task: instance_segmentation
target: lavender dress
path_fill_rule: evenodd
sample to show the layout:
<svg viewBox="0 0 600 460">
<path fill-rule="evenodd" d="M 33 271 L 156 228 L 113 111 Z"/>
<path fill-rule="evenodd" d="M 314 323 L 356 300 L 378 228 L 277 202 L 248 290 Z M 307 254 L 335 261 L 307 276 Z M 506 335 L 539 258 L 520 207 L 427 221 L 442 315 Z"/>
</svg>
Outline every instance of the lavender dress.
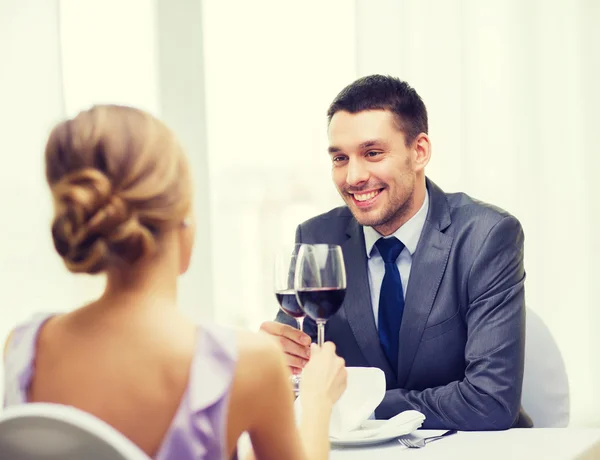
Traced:
<svg viewBox="0 0 600 460">
<path fill-rule="evenodd" d="M 159 460 L 175 459 L 180 460 L 220 460 L 226 458 L 226 422 L 229 394 L 237 360 L 235 333 L 231 330 L 212 325 L 208 327 L 199 327 L 197 345 L 187 389 L 182 399 L 168 431 L 154 459 Z M 38 315 L 31 320 L 17 327 L 8 346 L 5 364 L 5 407 L 27 403 L 27 390 L 33 374 L 37 335 L 41 327 L 52 315 Z"/>
</svg>

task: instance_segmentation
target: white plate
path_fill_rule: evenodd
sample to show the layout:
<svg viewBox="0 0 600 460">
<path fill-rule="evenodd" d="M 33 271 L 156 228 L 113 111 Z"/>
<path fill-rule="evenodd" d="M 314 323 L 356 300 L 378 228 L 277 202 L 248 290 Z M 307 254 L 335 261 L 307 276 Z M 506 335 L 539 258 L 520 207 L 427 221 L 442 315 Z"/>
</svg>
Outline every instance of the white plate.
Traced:
<svg viewBox="0 0 600 460">
<path fill-rule="evenodd" d="M 356 430 L 352 431 L 341 437 L 330 437 L 330 441 L 333 446 L 360 446 L 378 444 L 386 442 L 414 432 L 422 425 L 422 420 L 417 421 L 401 425 L 391 426 L 382 430 L 382 425 L 386 424 L 387 420 L 367 420 Z M 370 436 L 369 433 L 375 433 Z"/>
</svg>

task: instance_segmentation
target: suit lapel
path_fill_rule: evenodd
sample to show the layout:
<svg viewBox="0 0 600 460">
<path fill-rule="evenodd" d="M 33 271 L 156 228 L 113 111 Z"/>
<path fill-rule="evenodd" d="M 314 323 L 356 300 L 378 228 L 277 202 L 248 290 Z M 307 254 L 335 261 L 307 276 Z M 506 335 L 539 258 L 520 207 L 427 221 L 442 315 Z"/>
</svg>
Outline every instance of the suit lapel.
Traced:
<svg viewBox="0 0 600 460">
<path fill-rule="evenodd" d="M 449 208 L 445 194 L 434 184 L 428 180 L 427 184 L 430 197 L 430 206 L 417 248 L 413 256 L 409 282 L 405 298 L 405 307 L 399 337 L 398 383 L 401 388 L 405 385 L 411 368 L 439 287 L 446 268 L 453 239 L 443 232 L 450 224 Z"/>
<path fill-rule="evenodd" d="M 388 385 L 393 384 L 396 378 L 381 348 L 373 314 L 369 284 L 367 260 L 364 238 L 362 229 L 355 219 L 351 219 L 350 223 L 347 229 L 348 240 L 342 244 L 342 248 L 345 261 L 347 281 L 347 287 L 345 301 L 343 306 L 349 325 L 364 356 L 371 366 L 380 368 L 384 371 Z"/>
</svg>

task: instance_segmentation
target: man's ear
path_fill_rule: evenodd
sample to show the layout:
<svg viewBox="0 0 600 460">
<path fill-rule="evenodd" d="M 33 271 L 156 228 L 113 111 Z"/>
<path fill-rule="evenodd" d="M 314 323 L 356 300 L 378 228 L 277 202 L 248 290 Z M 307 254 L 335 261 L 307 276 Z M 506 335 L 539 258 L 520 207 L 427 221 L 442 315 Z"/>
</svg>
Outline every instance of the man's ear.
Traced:
<svg viewBox="0 0 600 460">
<path fill-rule="evenodd" d="M 431 155 L 431 143 L 429 138 L 427 134 L 421 132 L 413 142 L 413 166 L 416 171 L 422 171 L 429 162 Z"/>
</svg>

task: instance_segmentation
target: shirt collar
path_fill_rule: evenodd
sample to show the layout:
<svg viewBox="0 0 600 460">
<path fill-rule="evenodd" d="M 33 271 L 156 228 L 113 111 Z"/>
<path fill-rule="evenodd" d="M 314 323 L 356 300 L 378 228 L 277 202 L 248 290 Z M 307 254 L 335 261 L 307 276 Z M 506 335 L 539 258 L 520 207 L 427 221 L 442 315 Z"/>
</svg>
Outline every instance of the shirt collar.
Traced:
<svg viewBox="0 0 600 460">
<path fill-rule="evenodd" d="M 399 239 L 405 246 L 408 250 L 411 256 L 416 250 L 427 216 L 429 205 L 429 194 L 427 189 L 425 197 L 421 207 L 418 212 L 391 235 Z M 383 236 L 372 227 L 364 226 L 363 228 L 367 257 L 370 258 L 372 253 L 373 247 L 377 240 Z"/>
</svg>

